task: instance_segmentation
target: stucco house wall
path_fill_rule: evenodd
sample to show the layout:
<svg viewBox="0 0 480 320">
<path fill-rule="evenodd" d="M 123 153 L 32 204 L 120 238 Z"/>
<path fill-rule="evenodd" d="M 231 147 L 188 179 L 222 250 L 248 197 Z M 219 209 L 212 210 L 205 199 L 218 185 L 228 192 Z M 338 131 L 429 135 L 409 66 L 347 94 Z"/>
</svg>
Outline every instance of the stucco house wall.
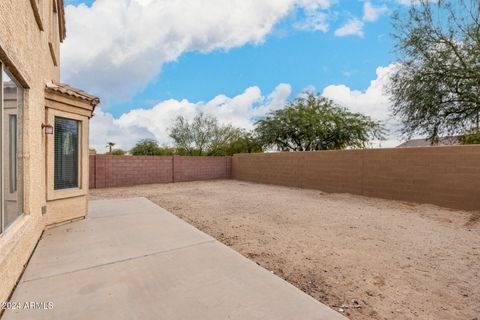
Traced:
<svg viewBox="0 0 480 320">
<path fill-rule="evenodd" d="M 46 172 L 46 151 L 48 139 L 52 139 L 51 135 L 46 135 L 42 125 L 47 120 L 46 97 L 46 83 L 50 81 L 59 82 L 60 74 L 59 66 L 60 52 L 60 42 L 64 36 L 63 11 L 63 0 L 1 0 L 0 5 L 0 61 L 24 89 L 23 118 L 23 149 L 22 153 L 23 167 L 23 196 L 24 214 L 0 234 L 0 301 L 7 300 L 44 229 L 47 224 L 56 223 L 87 214 L 86 192 L 73 198 L 47 200 L 47 191 L 48 180 Z M 59 34 L 52 37 L 51 26 L 52 5 L 57 5 Z M 83 166 L 82 179 L 88 179 L 88 165 Z M 88 118 L 87 115 L 84 134 L 88 135 Z M 84 158 L 88 161 L 88 142 L 85 140 L 87 153 Z M 46 207 L 46 214 L 42 215 L 42 207 Z M 75 208 L 70 215 L 69 208 Z"/>
</svg>

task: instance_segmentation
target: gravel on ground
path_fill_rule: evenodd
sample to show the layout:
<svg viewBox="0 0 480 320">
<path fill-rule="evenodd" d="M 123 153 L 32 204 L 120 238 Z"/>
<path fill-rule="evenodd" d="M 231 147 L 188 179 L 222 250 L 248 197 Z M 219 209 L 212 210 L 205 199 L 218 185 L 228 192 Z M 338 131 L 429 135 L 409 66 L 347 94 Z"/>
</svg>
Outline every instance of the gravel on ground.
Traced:
<svg viewBox="0 0 480 320">
<path fill-rule="evenodd" d="M 431 205 L 423 205 L 344 194 L 329 194 L 319 191 L 258 184 L 232 180 L 146 185 L 130 187 L 90 190 L 90 199 L 132 197 L 143 196 L 226 244 L 315 298 L 353 319 L 445 319 L 480 320 L 480 213 L 446 209 Z"/>
</svg>

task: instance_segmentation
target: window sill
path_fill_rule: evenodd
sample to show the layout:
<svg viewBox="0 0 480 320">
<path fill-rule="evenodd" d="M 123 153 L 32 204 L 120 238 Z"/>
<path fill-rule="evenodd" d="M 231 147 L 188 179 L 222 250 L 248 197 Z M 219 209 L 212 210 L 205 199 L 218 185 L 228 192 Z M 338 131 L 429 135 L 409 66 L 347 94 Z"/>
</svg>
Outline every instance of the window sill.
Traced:
<svg viewBox="0 0 480 320">
<path fill-rule="evenodd" d="M 19 230 L 23 229 L 26 224 L 30 219 L 30 215 L 26 214 L 24 214 L 20 216 L 9 226 L 4 231 L 3 229 L 3 233 L 0 233 L 0 248 L 6 248 L 8 243 L 12 241 L 17 241 L 13 239 L 16 237 Z"/>
<path fill-rule="evenodd" d="M 53 190 L 53 192 L 48 192 L 47 199 L 48 201 L 55 200 L 70 198 L 82 196 L 86 196 L 88 192 L 84 189 L 76 188 L 70 188 L 72 189 Z"/>
</svg>

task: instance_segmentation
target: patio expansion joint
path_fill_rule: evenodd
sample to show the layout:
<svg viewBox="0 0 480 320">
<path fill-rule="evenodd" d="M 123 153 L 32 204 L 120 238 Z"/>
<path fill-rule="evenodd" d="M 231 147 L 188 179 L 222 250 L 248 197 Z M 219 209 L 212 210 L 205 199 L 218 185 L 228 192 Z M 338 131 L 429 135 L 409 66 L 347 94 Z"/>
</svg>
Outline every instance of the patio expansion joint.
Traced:
<svg viewBox="0 0 480 320">
<path fill-rule="evenodd" d="M 130 257 L 113 261 L 108 262 L 83 268 L 73 270 L 50 275 L 42 277 L 39 277 L 31 279 L 20 281 L 19 285 L 20 284 L 41 280 L 53 278 L 61 276 L 75 273 L 87 270 L 90 270 L 107 266 L 126 262 L 146 258 L 152 256 L 158 255 L 165 254 L 186 249 L 203 245 L 217 242 L 216 238 L 210 240 L 208 240 L 192 244 L 170 249 L 158 251 L 142 255 Z"/>
</svg>

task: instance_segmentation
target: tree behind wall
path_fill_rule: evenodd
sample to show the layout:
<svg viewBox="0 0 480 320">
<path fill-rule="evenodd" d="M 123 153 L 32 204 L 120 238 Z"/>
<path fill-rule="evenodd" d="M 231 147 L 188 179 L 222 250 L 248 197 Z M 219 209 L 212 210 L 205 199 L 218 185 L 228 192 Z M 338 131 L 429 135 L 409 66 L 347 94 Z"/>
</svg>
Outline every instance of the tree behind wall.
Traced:
<svg viewBox="0 0 480 320">
<path fill-rule="evenodd" d="M 403 123 L 403 133 L 407 136 L 418 135 L 427 135 L 432 142 L 436 142 L 441 135 L 462 135 L 473 130 L 478 131 L 480 119 L 480 0 L 434 1 L 421 0 L 419 4 L 411 6 L 407 19 L 403 18 L 397 13 L 394 17 L 396 48 L 401 58 L 391 78 L 391 85 L 387 90 L 391 96 L 394 114 L 400 117 Z"/>
<path fill-rule="evenodd" d="M 463 144 L 480 144 L 480 130 L 477 129 L 469 132 L 468 132 L 460 138 L 460 142 Z"/>
<path fill-rule="evenodd" d="M 383 139 L 383 128 L 381 124 L 362 114 L 350 112 L 346 109 L 335 104 L 331 100 L 309 92 L 306 96 L 298 98 L 285 108 L 272 112 L 256 123 L 256 133 L 264 147 L 276 149 L 282 151 L 304 151 L 325 150 L 366 147 L 371 139 Z"/>
<path fill-rule="evenodd" d="M 106 146 L 109 150 L 109 152 L 107 153 L 112 154 L 112 149 L 115 145 L 115 143 L 113 142 L 108 142 Z"/>
<path fill-rule="evenodd" d="M 115 149 L 111 151 L 110 154 L 111 155 L 124 155 L 127 153 L 124 150 L 120 149 Z"/>
<path fill-rule="evenodd" d="M 174 140 L 175 148 L 180 155 L 197 156 L 218 156 L 233 155 L 234 153 L 261 152 L 262 149 L 252 134 L 231 125 L 226 125 L 220 124 L 216 118 L 202 113 L 194 117 L 193 121 L 189 121 L 182 116 L 177 117 L 173 126 L 170 130 L 170 137 Z"/>
<path fill-rule="evenodd" d="M 156 140 L 152 139 L 140 139 L 136 144 L 130 151 L 131 154 L 135 156 L 162 156 L 171 155 L 175 154 L 173 149 L 169 148 L 163 148 L 159 146 Z"/>
</svg>

